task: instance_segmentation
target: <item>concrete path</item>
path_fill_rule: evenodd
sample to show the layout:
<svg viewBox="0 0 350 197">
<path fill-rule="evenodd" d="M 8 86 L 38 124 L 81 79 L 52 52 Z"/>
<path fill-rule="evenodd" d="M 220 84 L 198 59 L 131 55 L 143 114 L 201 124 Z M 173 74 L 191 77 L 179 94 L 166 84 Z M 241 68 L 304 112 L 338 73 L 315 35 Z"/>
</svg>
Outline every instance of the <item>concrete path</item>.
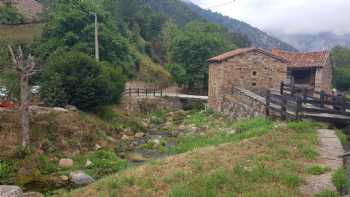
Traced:
<svg viewBox="0 0 350 197">
<path fill-rule="evenodd" d="M 317 131 L 319 136 L 319 155 L 318 159 L 313 163 L 317 164 L 321 164 L 330 167 L 331 171 L 325 174 L 317 176 L 312 176 L 306 177 L 304 186 L 303 184 L 301 188 L 302 195 L 306 197 L 313 196 L 318 193 L 327 190 L 336 191 L 336 189 L 332 183 L 331 177 L 335 170 L 343 166 L 343 159 L 337 157 L 345 152 L 344 151 L 340 141 L 336 135 L 336 132 L 333 130 L 325 129 L 321 129 Z"/>
</svg>

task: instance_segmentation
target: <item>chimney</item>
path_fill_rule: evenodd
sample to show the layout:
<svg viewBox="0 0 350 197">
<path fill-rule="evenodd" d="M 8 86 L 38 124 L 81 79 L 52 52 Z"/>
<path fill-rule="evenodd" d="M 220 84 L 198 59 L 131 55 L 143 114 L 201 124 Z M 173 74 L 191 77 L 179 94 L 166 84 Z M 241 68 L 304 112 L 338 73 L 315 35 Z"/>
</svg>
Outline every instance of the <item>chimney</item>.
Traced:
<svg viewBox="0 0 350 197">
<path fill-rule="evenodd" d="M 281 51 L 282 50 L 280 50 L 277 48 L 273 48 L 271 53 L 274 55 L 279 55 Z"/>
</svg>

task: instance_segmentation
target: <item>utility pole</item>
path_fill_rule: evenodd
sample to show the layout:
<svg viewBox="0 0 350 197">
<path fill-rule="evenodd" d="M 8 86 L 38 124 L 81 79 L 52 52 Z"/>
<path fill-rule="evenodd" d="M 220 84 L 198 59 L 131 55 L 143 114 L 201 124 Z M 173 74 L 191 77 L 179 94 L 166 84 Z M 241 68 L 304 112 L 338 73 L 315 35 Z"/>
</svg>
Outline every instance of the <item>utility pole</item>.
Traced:
<svg viewBox="0 0 350 197">
<path fill-rule="evenodd" d="M 96 61 L 98 62 L 100 61 L 99 48 L 99 42 L 98 37 L 99 39 L 98 33 L 99 35 L 98 28 L 98 22 L 97 13 L 93 12 L 90 13 L 93 15 L 94 15 L 95 21 L 95 53 Z"/>
</svg>

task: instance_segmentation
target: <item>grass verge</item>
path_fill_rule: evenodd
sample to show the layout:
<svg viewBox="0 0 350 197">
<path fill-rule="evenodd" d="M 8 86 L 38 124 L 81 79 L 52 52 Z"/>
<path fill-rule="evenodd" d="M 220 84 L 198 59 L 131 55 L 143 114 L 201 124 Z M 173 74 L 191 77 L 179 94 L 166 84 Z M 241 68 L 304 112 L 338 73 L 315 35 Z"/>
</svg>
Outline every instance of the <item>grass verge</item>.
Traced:
<svg viewBox="0 0 350 197">
<path fill-rule="evenodd" d="M 113 175 L 87 187 L 76 190 L 70 193 L 64 193 L 59 196 L 169 196 L 173 197 L 184 196 L 210 196 L 259 196 L 263 197 L 280 196 L 301 196 L 298 188 L 302 182 L 302 177 L 308 176 L 304 169 L 313 162 L 312 158 L 305 151 L 305 146 L 312 150 L 316 149 L 318 140 L 316 130 L 313 123 L 305 122 L 293 123 L 295 130 L 282 125 L 274 126 L 272 122 L 257 119 L 248 124 L 244 122 L 239 124 L 242 129 L 242 133 L 251 131 L 262 135 L 258 137 L 247 139 L 237 143 L 239 139 L 231 140 L 215 140 L 208 143 L 194 143 L 199 145 L 181 149 L 181 151 L 189 150 L 193 151 L 148 164 L 138 168 L 127 170 L 119 174 Z M 264 129 L 259 129 L 257 125 L 253 126 L 254 121 L 266 123 L 260 126 Z M 226 143 L 219 146 L 212 146 L 200 149 L 195 148 L 211 145 L 216 145 L 221 143 Z M 241 132 L 233 135 L 242 136 Z M 262 132 L 270 128 L 270 131 Z"/>
</svg>

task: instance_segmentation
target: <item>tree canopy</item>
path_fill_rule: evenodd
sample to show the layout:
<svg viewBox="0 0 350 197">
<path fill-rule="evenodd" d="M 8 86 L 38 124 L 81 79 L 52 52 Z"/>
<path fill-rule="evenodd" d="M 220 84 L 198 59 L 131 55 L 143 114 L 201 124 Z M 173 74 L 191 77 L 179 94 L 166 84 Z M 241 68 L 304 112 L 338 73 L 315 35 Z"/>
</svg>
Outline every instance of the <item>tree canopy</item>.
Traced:
<svg viewBox="0 0 350 197">
<path fill-rule="evenodd" d="M 117 102 L 123 91 L 125 79 L 121 72 L 117 69 L 112 68 L 107 62 L 98 63 L 91 57 L 83 53 L 75 51 L 62 52 L 52 57 L 51 56 L 47 66 L 42 75 L 41 84 L 41 95 L 44 102 L 50 106 L 64 106 L 69 104 L 76 106 L 80 109 L 87 110 L 91 110 L 97 106 Z"/>
<path fill-rule="evenodd" d="M 333 83 L 335 87 L 341 90 L 349 90 L 350 86 L 350 49 L 341 47 L 335 47 L 332 51 L 331 55 L 332 57 L 332 61 L 334 66 L 333 69 Z"/>
<path fill-rule="evenodd" d="M 207 60 L 211 57 L 226 51 L 234 49 L 237 47 L 231 34 L 226 31 L 226 29 L 221 26 L 213 24 L 201 22 L 192 22 L 181 28 L 177 29 L 173 25 L 169 25 L 165 31 L 164 36 L 170 35 L 171 40 L 169 45 L 170 61 L 168 68 L 177 83 L 184 85 L 188 88 L 206 88 L 208 81 L 208 65 Z"/>
</svg>

